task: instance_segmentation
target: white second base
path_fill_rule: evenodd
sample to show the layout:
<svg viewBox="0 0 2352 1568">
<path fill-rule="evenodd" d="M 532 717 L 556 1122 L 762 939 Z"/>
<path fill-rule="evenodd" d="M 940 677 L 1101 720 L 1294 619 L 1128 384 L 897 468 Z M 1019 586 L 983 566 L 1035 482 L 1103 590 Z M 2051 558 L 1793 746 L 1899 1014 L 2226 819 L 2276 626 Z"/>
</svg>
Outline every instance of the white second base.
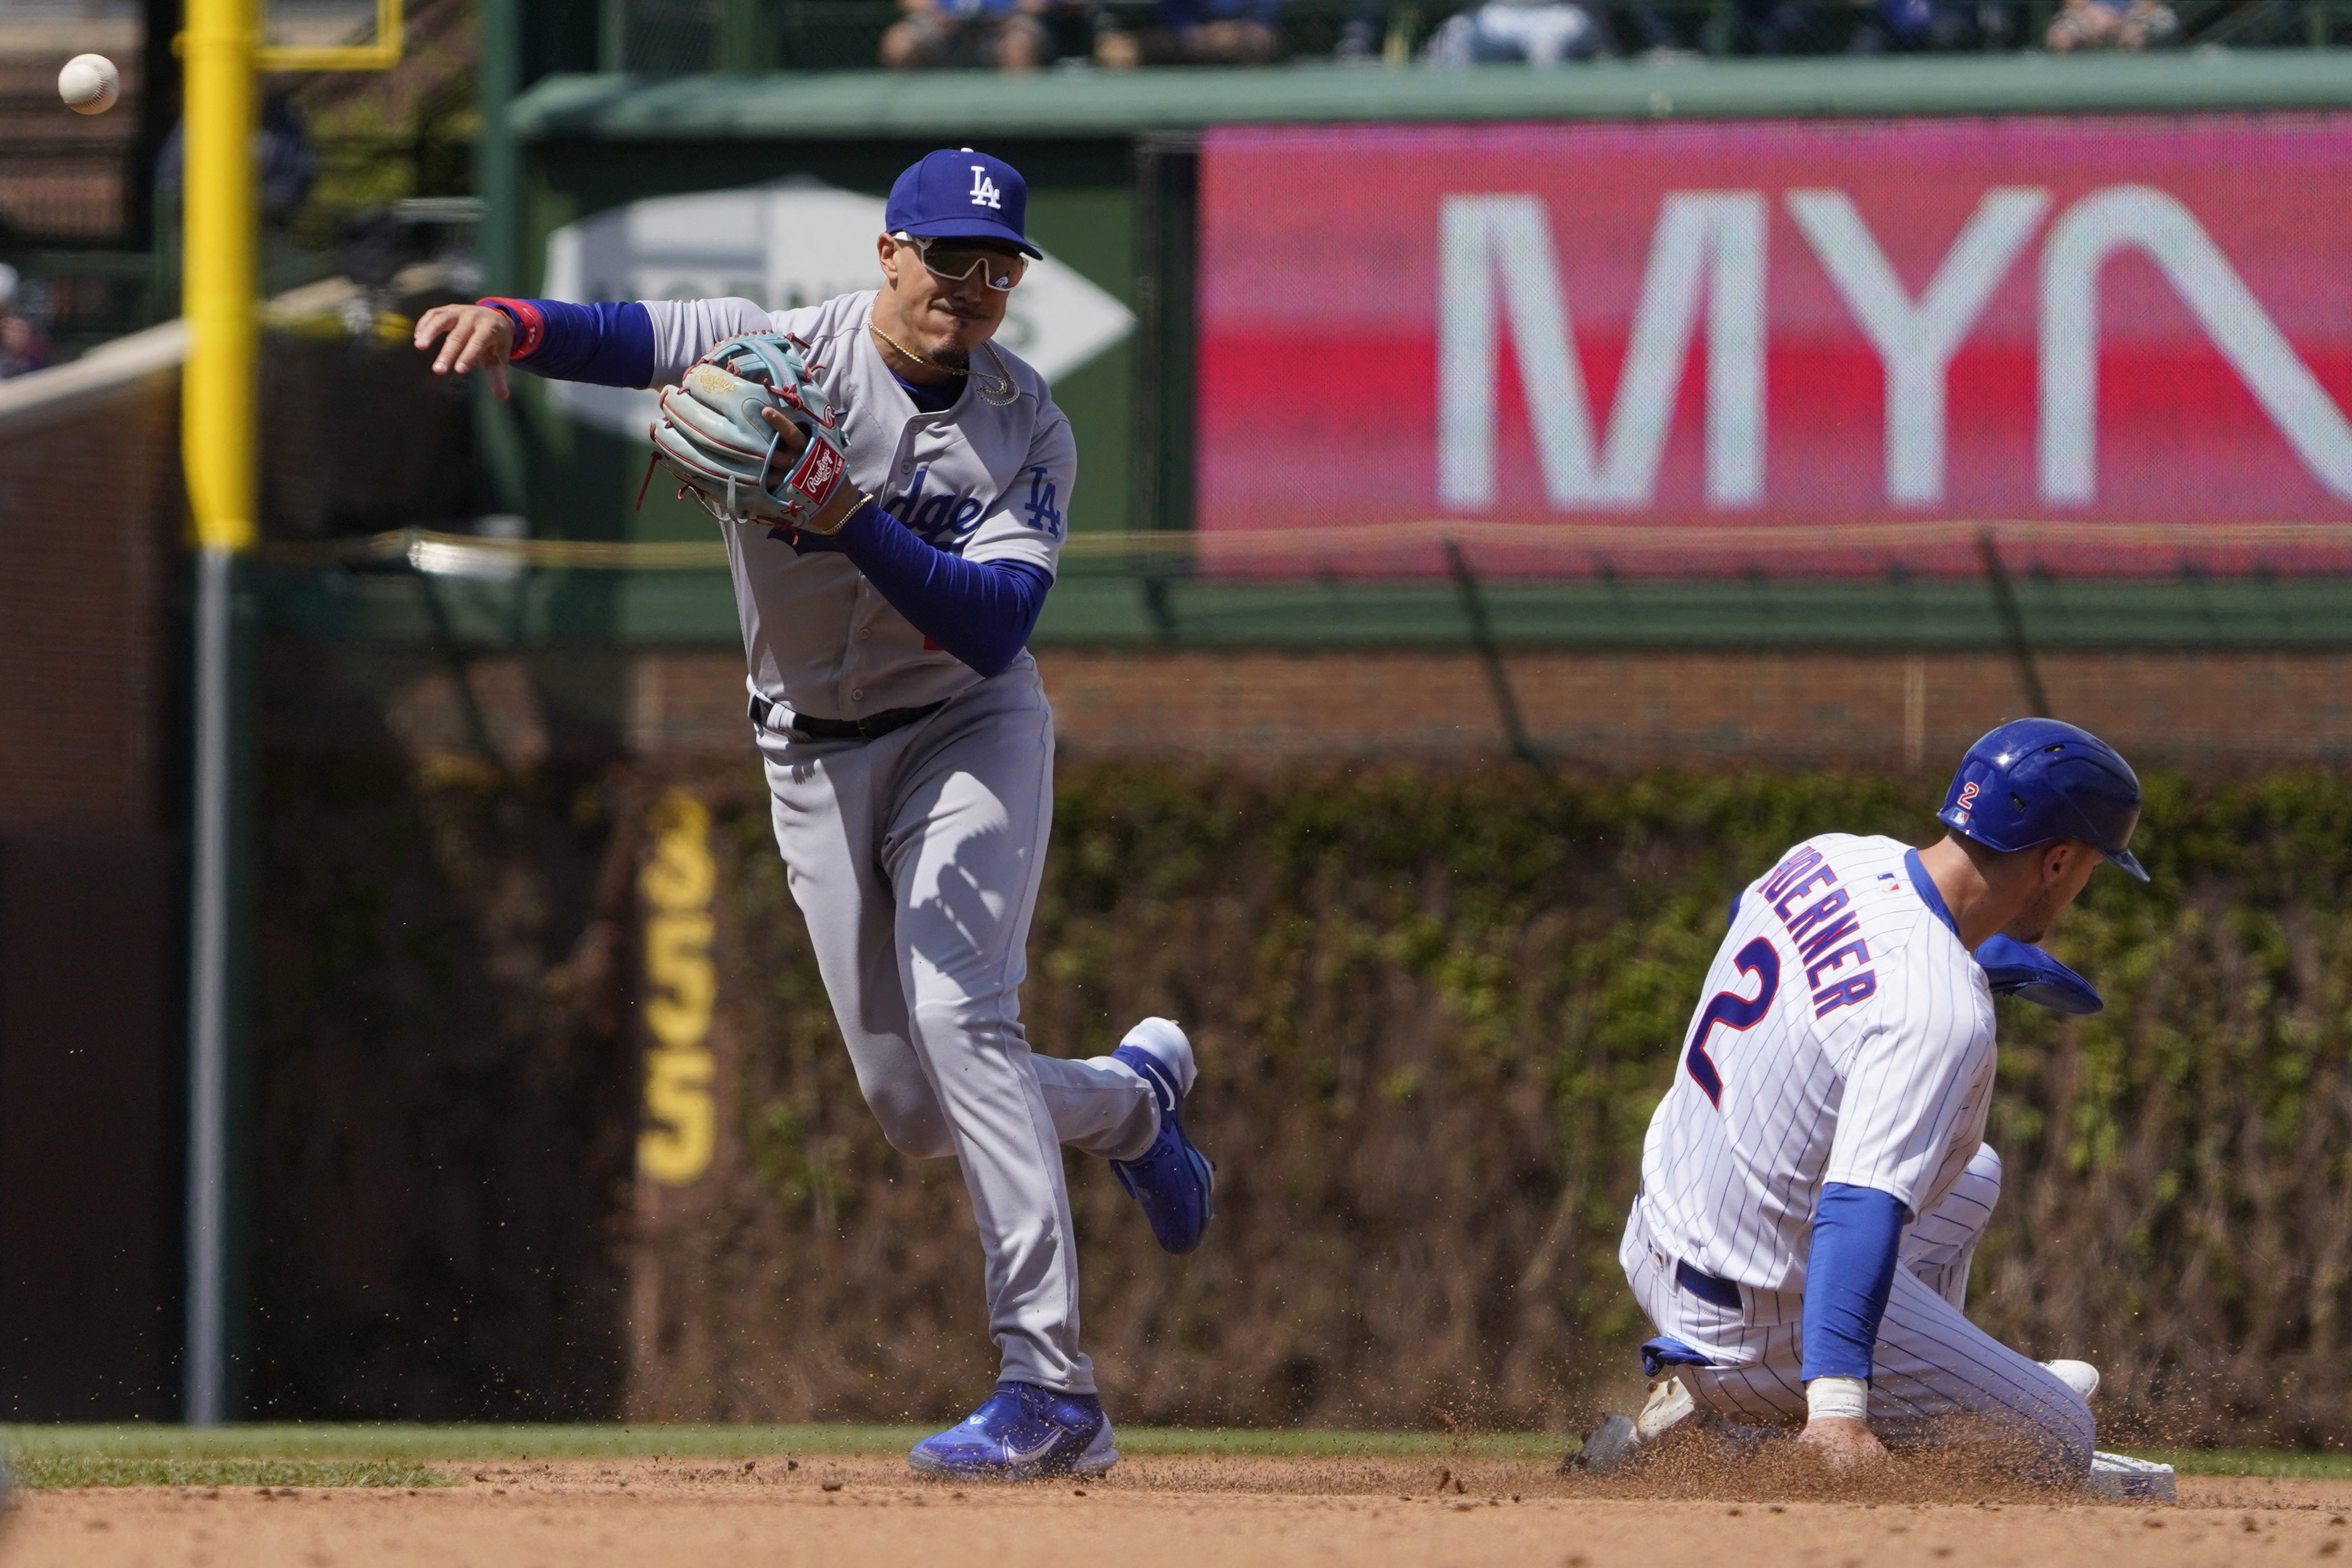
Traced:
<svg viewBox="0 0 2352 1568">
<path fill-rule="evenodd" d="M 2084 1490 L 2100 1497 L 2118 1500 L 2143 1501 L 2169 1501 L 2177 1500 L 2177 1478 L 2174 1467 L 2112 1453 L 2095 1452 L 2092 1468 L 2084 1483 Z"/>
</svg>

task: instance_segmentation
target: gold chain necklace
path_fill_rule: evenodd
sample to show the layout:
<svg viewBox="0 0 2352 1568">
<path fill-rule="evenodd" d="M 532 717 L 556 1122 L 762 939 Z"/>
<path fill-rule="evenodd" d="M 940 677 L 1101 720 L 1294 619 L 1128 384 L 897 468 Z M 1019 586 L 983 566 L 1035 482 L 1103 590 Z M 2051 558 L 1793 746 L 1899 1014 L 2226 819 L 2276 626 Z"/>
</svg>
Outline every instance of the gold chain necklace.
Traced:
<svg viewBox="0 0 2352 1568">
<path fill-rule="evenodd" d="M 992 406 L 1006 406 L 1017 399 L 1017 391 L 1005 370 L 1004 362 L 992 343 L 983 340 L 982 346 L 986 348 L 996 363 L 1000 373 L 993 376 L 944 364 L 907 349 L 869 319 L 867 329 L 909 362 L 923 365 L 973 381 L 985 401 Z"/>
</svg>

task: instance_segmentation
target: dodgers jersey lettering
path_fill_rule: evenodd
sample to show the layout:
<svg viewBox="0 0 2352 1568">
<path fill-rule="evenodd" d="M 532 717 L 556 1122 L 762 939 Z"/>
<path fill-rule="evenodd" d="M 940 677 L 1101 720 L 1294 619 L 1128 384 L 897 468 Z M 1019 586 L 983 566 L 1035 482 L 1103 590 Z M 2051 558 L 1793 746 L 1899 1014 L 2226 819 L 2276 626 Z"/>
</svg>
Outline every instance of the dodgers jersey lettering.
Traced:
<svg viewBox="0 0 2352 1568">
<path fill-rule="evenodd" d="M 826 394 L 841 411 L 851 481 L 928 543 L 972 561 L 1015 560 L 1055 575 L 1075 477 L 1076 448 L 1066 419 L 1035 371 L 1009 351 L 998 350 L 1017 395 L 1003 407 L 992 403 L 967 382 L 954 403 L 936 413 L 920 410 L 882 359 L 866 328 L 877 294 L 869 289 L 792 311 L 768 312 L 750 300 L 646 301 L 654 339 L 654 384 L 674 382 L 717 342 L 744 331 L 783 330 L 808 341 Z M 797 554 L 783 538 L 757 524 L 724 524 L 752 692 L 782 709 L 770 723 L 782 728 L 791 713 L 845 720 L 951 698 L 979 684 L 982 676 L 927 640 L 840 553 Z M 973 356 L 975 371 L 993 371 L 997 360 L 984 348 Z M 1012 667 L 1034 664 L 1024 651 Z"/>
<path fill-rule="evenodd" d="M 1793 1312 L 1801 1294 L 1816 1203 L 1827 1181 L 1874 1188 L 1900 1199 L 1912 1219 L 1935 1209 L 1979 1152 L 1996 1067 L 1991 994 L 1981 969 L 1947 921 L 1933 888 L 1916 885 L 1916 857 L 1894 839 L 1827 833 L 1800 844 L 1742 894 L 1678 1057 L 1674 1083 L 1654 1114 L 1645 1140 L 1640 1211 L 1656 1242 L 1697 1270 L 1746 1285 L 1762 1320 Z"/>
</svg>

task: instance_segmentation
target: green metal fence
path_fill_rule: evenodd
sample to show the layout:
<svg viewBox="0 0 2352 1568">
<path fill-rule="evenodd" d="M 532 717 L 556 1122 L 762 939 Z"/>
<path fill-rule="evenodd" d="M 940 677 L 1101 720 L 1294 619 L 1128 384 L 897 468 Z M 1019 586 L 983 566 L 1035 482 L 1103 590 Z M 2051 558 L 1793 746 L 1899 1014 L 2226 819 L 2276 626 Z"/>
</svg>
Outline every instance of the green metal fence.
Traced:
<svg viewBox="0 0 2352 1568">
<path fill-rule="evenodd" d="M 1884 557 L 1867 573 L 1831 579 L 1775 566 L 1768 554 L 1731 578 L 1696 579 L 1611 571 L 1538 578 L 1496 571 L 1491 540 L 1433 535 L 1448 570 L 1413 580 L 1329 570 L 1304 580 L 1253 576 L 1248 557 L 1167 534 L 1079 536 L 1071 540 L 1034 640 L 1038 646 L 1316 648 L 1492 644 L 1515 648 L 1703 648 L 2005 649 L 2025 660 L 2035 648 L 2315 649 L 2352 647 L 2352 578 L 2269 575 L 2256 564 L 2224 577 L 2191 562 L 2133 579 L 2072 579 L 2037 570 L 2029 526 L 1939 525 L 1990 542 L 1972 574 L 1924 576 Z M 328 641 L 454 642 L 486 648 L 587 642 L 635 645 L 733 647 L 740 638 L 722 549 L 714 538 L 649 543 L 507 539 L 410 530 L 367 538 L 268 548 L 260 577 L 273 623 Z"/>
</svg>

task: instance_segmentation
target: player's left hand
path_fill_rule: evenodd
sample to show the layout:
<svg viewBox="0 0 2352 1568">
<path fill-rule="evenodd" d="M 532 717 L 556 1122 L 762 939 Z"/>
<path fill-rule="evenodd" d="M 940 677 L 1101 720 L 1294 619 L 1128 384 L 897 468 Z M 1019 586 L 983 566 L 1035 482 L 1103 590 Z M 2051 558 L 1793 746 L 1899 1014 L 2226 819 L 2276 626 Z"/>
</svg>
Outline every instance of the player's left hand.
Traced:
<svg viewBox="0 0 2352 1568">
<path fill-rule="evenodd" d="M 2063 1014 L 2085 1015 L 2101 1011 L 2105 1001 L 2084 977 L 2040 948 L 1998 934 L 1975 949 L 1975 958 L 1987 973 L 1989 984 L 1996 995 L 2011 995 Z"/>
<path fill-rule="evenodd" d="M 767 480 L 772 488 L 793 472 L 807 444 L 808 437 L 777 409 L 761 409 L 761 417 L 782 436 L 771 461 Z M 836 532 L 853 511 L 867 497 L 852 483 L 841 483 L 818 514 L 796 527 L 794 531 L 829 536 Z"/>
<path fill-rule="evenodd" d="M 1832 1473 L 1851 1472 L 1887 1462 L 1889 1455 L 1864 1419 L 1825 1416 L 1810 1419 L 1798 1442 L 1819 1452 Z"/>
</svg>

